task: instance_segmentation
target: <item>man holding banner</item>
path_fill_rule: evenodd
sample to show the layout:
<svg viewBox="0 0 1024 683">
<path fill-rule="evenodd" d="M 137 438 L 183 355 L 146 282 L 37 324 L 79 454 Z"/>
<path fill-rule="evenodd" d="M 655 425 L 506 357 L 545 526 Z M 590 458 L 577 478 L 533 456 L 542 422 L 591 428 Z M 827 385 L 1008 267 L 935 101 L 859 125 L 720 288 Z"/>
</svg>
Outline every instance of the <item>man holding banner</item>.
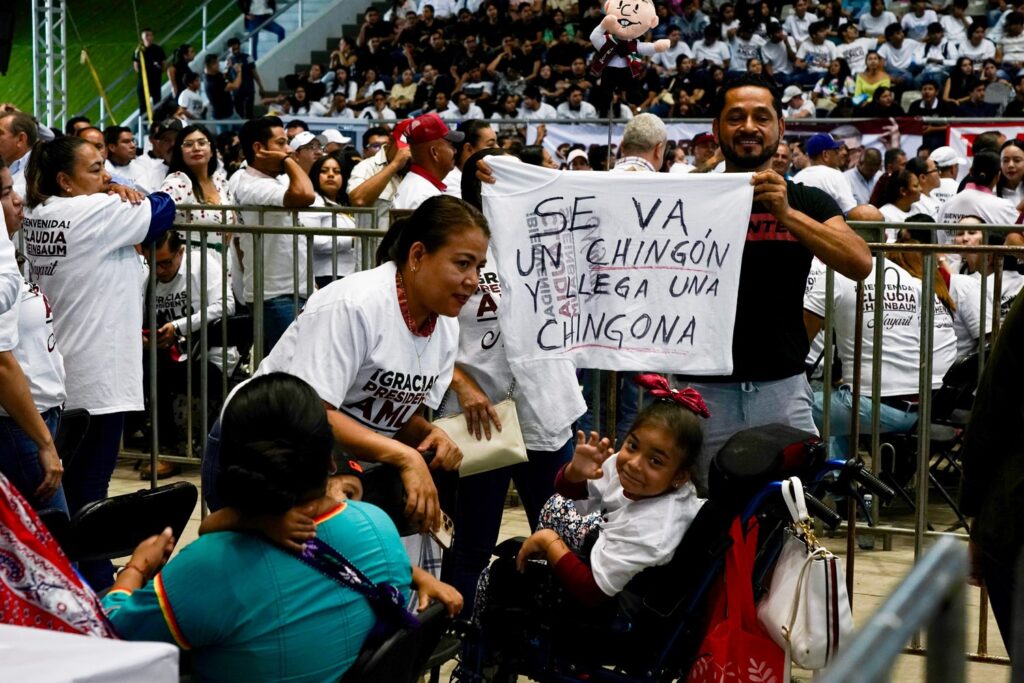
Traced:
<svg viewBox="0 0 1024 683">
<path fill-rule="evenodd" d="M 704 422 L 705 440 L 698 473 L 705 482 L 709 462 L 729 437 L 741 429 L 777 422 L 814 432 L 811 391 L 803 368 L 809 345 L 803 321 L 802 297 L 813 255 L 852 280 L 862 280 L 871 271 L 871 254 L 865 242 L 847 225 L 836 202 L 821 190 L 792 183 L 771 169 L 771 160 L 785 131 L 781 103 L 772 90 L 760 77 L 746 76 L 726 84 L 716 97 L 713 130 L 726 161 L 726 173 L 753 172 L 754 194 L 742 262 L 732 344 L 732 374 L 714 377 L 679 377 L 702 393 L 712 417 Z"/>
<path fill-rule="evenodd" d="M 557 365 L 571 362 L 577 367 L 683 373 L 681 380 L 696 384 L 708 403 L 712 418 L 705 421 L 705 447 L 701 465 L 702 479 L 712 456 L 731 435 L 741 429 L 779 421 L 814 432 L 811 391 L 803 371 L 809 345 L 803 321 L 803 295 L 812 255 L 851 279 L 863 279 L 872 269 L 868 246 L 848 227 L 835 201 L 819 190 L 789 183 L 770 166 L 784 130 L 780 103 L 762 77 L 746 75 L 724 86 L 719 96 L 714 132 L 726 160 L 726 174 L 696 174 L 555 172 L 497 157 L 479 165 L 477 176 L 491 184 L 483 186 L 484 210 L 492 225 L 491 247 L 503 290 L 499 318 L 508 359 L 521 389 L 541 415 L 558 415 L 565 411 L 545 385 Z"/>
</svg>

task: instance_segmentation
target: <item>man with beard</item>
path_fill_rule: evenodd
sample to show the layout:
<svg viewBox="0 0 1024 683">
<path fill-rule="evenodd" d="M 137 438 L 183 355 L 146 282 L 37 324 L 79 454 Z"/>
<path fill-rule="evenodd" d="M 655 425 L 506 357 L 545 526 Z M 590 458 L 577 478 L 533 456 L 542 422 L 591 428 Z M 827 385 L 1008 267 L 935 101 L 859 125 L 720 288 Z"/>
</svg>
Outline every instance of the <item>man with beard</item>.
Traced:
<svg viewBox="0 0 1024 683">
<path fill-rule="evenodd" d="M 730 436 L 743 429 L 771 423 L 784 423 L 813 433 L 812 406 L 813 397 L 803 367 L 809 344 L 803 321 L 803 294 L 813 255 L 850 279 L 861 280 L 871 271 L 871 254 L 865 242 L 851 230 L 834 200 L 818 189 L 792 183 L 772 169 L 772 161 L 785 130 L 781 103 L 763 78 L 747 74 L 725 85 L 715 99 L 713 131 L 726 162 L 725 173 L 753 172 L 754 199 L 742 261 L 733 342 L 733 373 L 725 377 L 678 377 L 702 393 L 712 417 L 704 421 L 704 446 L 698 468 L 700 482 L 705 482 L 710 460 Z"/>
</svg>

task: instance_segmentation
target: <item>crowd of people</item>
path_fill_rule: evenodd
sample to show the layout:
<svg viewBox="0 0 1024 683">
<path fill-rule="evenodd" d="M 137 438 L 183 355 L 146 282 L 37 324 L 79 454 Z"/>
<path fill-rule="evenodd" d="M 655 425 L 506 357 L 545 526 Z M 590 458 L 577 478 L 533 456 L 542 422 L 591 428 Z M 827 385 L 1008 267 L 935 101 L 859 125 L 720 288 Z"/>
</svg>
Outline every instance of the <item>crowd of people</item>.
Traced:
<svg viewBox="0 0 1024 683">
<path fill-rule="evenodd" d="M 368 7 L 355 34 L 342 37 L 326 63 L 314 62 L 285 78 L 287 91 L 264 86 L 255 65 L 256 33 L 246 54 L 239 39 L 231 39 L 226 55 L 207 54 L 199 74 L 189 66 L 196 53 L 190 44 L 180 45 L 169 60 L 147 28 L 142 35 L 154 108 L 160 100 L 161 64 L 166 64 L 174 102 L 189 118 L 250 118 L 255 110 L 284 115 L 391 120 L 433 111 L 452 123 L 474 118 L 587 119 L 608 115 L 625 119 L 643 111 L 674 118 L 704 117 L 725 79 L 748 71 L 765 76 L 786 90 L 783 99 L 790 116 L 1019 116 L 1024 105 L 1021 67 L 1024 62 L 1024 15 L 1019 4 L 1003 2 L 991 12 L 968 16 L 969 0 L 955 0 L 934 8 L 923 0 L 890 8 L 884 0 L 856 3 L 797 1 L 791 5 L 766 1 L 704 2 L 697 0 L 655 2 L 660 23 L 647 37 L 668 40 L 668 48 L 645 60 L 633 81 L 604 92 L 588 68 L 603 14 L 602 3 L 499 2 L 474 0 L 461 6 L 405 0 L 385 12 Z M 138 55 L 140 110 L 146 111 Z M 281 28 L 272 21 L 261 30 Z"/>
<path fill-rule="evenodd" d="M 933 301 L 923 301 L 924 259 L 907 251 L 885 254 L 882 348 L 873 348 L 872 316 L 858 330 L 854 282 L 875 283 L 875 260 L 847 219 L 894 223 L 885 240 L 900 243 L 983 244 L 977 224 L 1015 224 L 1021 215 L 1024 146 L 994 130 L 975 138 L 969 162 L 926 129 L 923 145 L 910 156 L 901 147 L 897 129 L 869 142 L 853 125 L 810 136 L 786 136 L 785 116 L 844 106 L 898 107 L 891 94 L 921 88 L 921 112 L 979 103 L 987 56 L 974 60 L 975 27 L 957 0 L 941 18 L 917 1 L 900 22 L 878 1 L 852 12 L 800 0 L 782 23 L 770 4 L 658 4 L 661 25 L 653 33 L 672 45 L 648 64 L 635 92 L 618 92 L 609 103 L 588 102 L 595 86 L 585 67 L 599 6 L 530 2 L 507 8 L 398 4 L 387 17 L 368 11 L 356 39 L 344 39 L 327 67 L 296 75 L 295 95 L 268 103 L 289 114 L 323 115 L 313 104 L 351 113 L 363 106 L 378 123 L 354 141 L 335 129 L 314 133 L 301 118 L 254 116 L 253 99 L 225 101 L 218 116 L 209 76 L 219 75 L 228 95 L 257 71 L 235 40 L 224 69 L 216 57 L 206 62 L 208 102 L 216 117 L 242 116 L 237 129 L 215 132 L 191 120 L 180 98 L 140 145 L 130 129 L 73 117 L 62 132 L 37 124 L 28 113 L 0 114 L 0 473 L 35 508 L 69 512 L 105 497 L 123 438 L 148 427 L 137 418 L 148 381 L 170 389 L 147 409 L 168 444 L 188 438 L 184 426 L 196 406 L 183 378 L 203 364 L 215 396 L 224 377 L 232 395 L 203 407 L 213 427 L 203 450 L 203 494 L 211 512 L 200 539 L 168 563 L 174 540 L 167 532 L 142 544 L 116 580 L 110 562 L 80 562 L 78 570 L 93 590 L 111 589 L 102 605 L 122 637 L 159 640 L 197 650 L 196 671 L 277 672 L 279 677 L 338 679 L 391 607 L 371 599 L 369 607 L 310 573 L 286 553 L 309 549 L 313 567 L 336 581 L 339 552 L 367 576 L 396 589 L 392 600 L 422 609 L 433 598 L 453 613 L 478 614 L 492 588 L 488 567 L 510 481 L 514 481 L 532 530 L 517 561 L 541 555 L 569 596 L 587 607 L 604 603 L 646 567 L 667 563 L 702 503 L 711 459 L 737 430 L 776 422 L 819 433 L 826 419 L 833 437 L 832 452 L 847 455 L 854 410 L 870 426 L 869 388 L 855 407 L 850 383 L 857 337 L 863 336 L 862 377 L 869 377 L 873 354 L 881 354 L 883 431 L 907 432 L 917 423 L 920 353 L 932 354 L 933 389 L 955 360 L 992 336 L 982 315 L 982 272 L 991 298 L 996 277 L 1002 300 L 987 303 L 1011 318 L 1023 282 L 1016 259 L 997 276 L 990 256 L 945 254 L 937 261 Z M 599 436 L 587 400 L 594 370 L 552 370 L 542 397 L 522 388 L 499 339 L 501 292 L 481 187 L 495 180 L 488 163 L 495 155 L 565 173 L 752 173 L 753 205 L 738 286 L 731 375 L 666 377 L 619 373 L 618 433 Z M 459 480 L 456 506 L 444 510 L 435 474 L 458 469 L 463 453 L 426 412 L 461 413 L 478 439 L 502 429 L 495 405 L 514 399 L 528 461 Z M 494 119 L 556 118 L 618 105 L 618 117 L 631 119 L 614 145 L 546 144 Z M 373 506 L 360 504 L 359 460 L 395 467 L 405 491 L 405 515 L 418 533 L 399 539 L 394 523 Z M 259 305 L 261 355 L 247 348 L 195 349 L 186 338 L 208 322 L 226 321 Z M 1011 562 L 983 514 L 974 530 L 981 576 L 1004 589 Z M 996 33 L 994 79 L 1016 79 L 1012 46 L 1024 27 L 1024 14 L 1008 7 L 989 32 Z M 826 307 L 833 308 L 838 371 L 830 414 L 822 412 L 821 334 Z M 53 445 L 62 409 L 88 410 L 89 431 L 70 460 Z M 366 224 L 343 207 L 373 207 L 383 240 L 374 255 L 363 240 L 329 233 Z M 711 129 L 689 140 L 671 140 L 663 117 L 683 114 L 709 116 Z M 176 92 L 195 103 L 197 77 L 187 71 L 188 49 L 175 62 Z M 309 242 L 273 231 L 256 238 L 237 226 L 307 227 L 323 232 Z M 993 607 L 1003 634 L 1009 633 L 1009 590 L 993 593 Z M 920 315 L 934 308 L 933 348 L 922 349 Z M 336 624 L 334 648 L 300 635 Z M 144 372 L 143 351 L 156 345 L 156 378 Z M 837 272 L 832 301 L 826 301 L 823 272 Z M 933 232 L 914 223 L 963 224 L 963 229 Z M 454 521 L 451 541 L 438 536 L 444 513 Z M 173 228 L 188 223 L 209 230 L 202 239 Z M 22 230 L 24 253 L 17 259 L 9 234 Z M 157 328 L 147 328 L 147 304 L 156 305 Z M 648 405 L 639 405 L 635 382 L 649 389 Z M 1024 233 L 1009 233 L 1006 244 L 1024 245 Z M 858 45 L 863 69 L 850 69 Z"/>
</svg>

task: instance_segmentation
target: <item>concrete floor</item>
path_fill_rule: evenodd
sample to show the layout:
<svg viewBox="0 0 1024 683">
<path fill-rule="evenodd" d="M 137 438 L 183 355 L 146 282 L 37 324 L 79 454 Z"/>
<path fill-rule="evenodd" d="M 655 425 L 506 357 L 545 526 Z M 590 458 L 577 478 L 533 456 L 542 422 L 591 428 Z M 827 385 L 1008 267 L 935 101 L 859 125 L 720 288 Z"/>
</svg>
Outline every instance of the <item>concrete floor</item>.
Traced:
<svg viewBox="0 0 1024 683">
<path fill-rule="evenodd" d="M 913 565 L 913 538 L 895 536 L 891 551 L 883 551 L 880 538 L 874 550 L 858 550 L 856 558 L 853 604 L 855 622 L 859 625 L 865 623 Z M 902 655 L 896 663 L 890 680 L 902 683 L 925 681 L 925 658 L 917 655 Z M 967 662 L 967 680 L 973 683 L 1001 683 L 1010 679 L 1009 666 L 996 664 Z M 140 479 L 131 461 L 123 460 L 115 471 L 110 490 L 111 495 L 133 492 L 149 485 Z M 967 649 L 972 653 L 980 652 L 978 640 L 980 589 L 969 586 L 967 594 Z M 529 534 L 529 530 L 522 507 L 506 507 L 500 539 Z M 1006 653 L 993 617 L 988 613 L 988 654 L 1005 657 Z M 948 508 L 934 502 L 929 507 L 930 520 L 940 531 L 954 520 Z M 198 505 L 177 547 L 182 547 L 196 538 L 200 517 Z M 913 520 L 909 513 L 885 513 L 885 522 L 912 528 Z M 844 536 L 822 539 L 824 544 L 836 554 L 845 557 L 846 541 Z M 185 467 L 181 475 L 160 483 L 183 480 L 199 485 L 199 467 Z M 812 677 L 809 672 L 794 671 L 794 681 L 810 681 Z M 447 681 L 451 664 L 442 670 L 442 680 Z"/>
</svg>

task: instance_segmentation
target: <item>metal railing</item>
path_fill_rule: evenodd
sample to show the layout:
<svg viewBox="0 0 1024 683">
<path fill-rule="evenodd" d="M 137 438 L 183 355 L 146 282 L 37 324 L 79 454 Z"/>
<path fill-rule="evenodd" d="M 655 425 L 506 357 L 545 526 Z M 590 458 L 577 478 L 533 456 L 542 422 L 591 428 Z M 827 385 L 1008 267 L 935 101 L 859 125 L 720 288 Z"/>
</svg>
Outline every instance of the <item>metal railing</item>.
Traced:
<svg viewBox="0 0 1024 683">
<path fill-rule="evenodd" d="M 259 225 L 198 225 L 188 220 L 176 225 L 186 242 L 209 248 L 215 233 L 252 234 L 253 253 L 245 255 L 244 268 L 253 268 L 252 347 L 248 367 L 254 370 L 263 358 L 263 247 L 265 237 L 291 235 L 294 252 L 302 239 L 306 245 L 306 279 L 300 282 L 299 262 L 292 262 L 293 300 L 297 308 L 303 289 L 313 290 L 313 238 L 317 236 L 354 237 L 358 243 L 360 256 L 356 269 L 372 268 L 376 241 L 380 238 L 377 207 L 346 207 L 290 209 L 257 207 L 178 205 L 186 213 L 201 209 L 226 215 L 234 211 L 257 212 Z M 933 306 L 921 308 L 921 366 L 919 370 L 919 419 L 917 424 L 915 505 L 913 526 L 883 523 L 881 505 L 872 507 L 873 527 L 867 532 L 883 537 L 885 550 L 891 549 L 893 536 L 914 537 L 914 558 L 921 563 L 928 538 L 948 539 L 963 543 L 966 533 L 929 530 L 929 472 L 932 456 L 929 439 L 932 380 Z M 157 403 L 159 399 L 156 346 L 150 348 L 146 359 L 153 381 L 149 385 L 150 413 L 153 422 L 149 453 L 127 453 L 134 457 L 199 464 L 203 448 L 192 450 L 193 436 L 200 445 L 209 428 L 207 416 L 211 401 L 222 401 L 229 391 L 227 372 L 222 375 L 220 387 L 210 387 L 207 365 L 200 363 L 196 378 L 191 363 L 187 363 L 186 391 L 189 406 L 195 397 L 201 406 L 195 419 L 187 410 L 186 453 L 182 456 L 159 454 Z M 922 252 L 925 272 L 920 284 L 922 303 L 935 299 L 935 253 L 949 253 L 1024 256 L 1024 247 L 911 244 L 886 244 L 877 240 L 885 229 L 904 227 L 894 223 L 851 223 L 858 231 L 867 236 L 875 261 L 875 292 L 883 291 L 885 253 L 900 251 Z M 207 288 L 211 270 L 203 247 L 197 265 L 190 251 L 182 266 L 188 273 L 199 267 L 201 290 L 195 297 L 188 277 L 187 301 L 196 301 L 202 318 L 198 329 L 185 331 L 186 346 L 206 359 L 211 345 L 220 348 L 222 367 L 227 368 L 228 332 L 222 324 L 220 338 L 210 338 Z M 871 376 L 869 425 L 862 431 L 870 437 L 869 455 L 873 473 L 880 473 L 882 451 L 888 436 L 881 432 L 879 419 L 882 379 L 881 354 L 874 352 L 863 370 Z M 980 259 L 981 287 L 979 304 L 982 321 L 977 335 L 979 351 L 984 351 L 988 317 L 992 319 L 992 337 L 999 331 L 1002 259 L 996 258 L 990 297 L 986 259 Z M 855 407 L 862 395 L 863 327 L 865 282 L 857 283 L 858 321 L 854 328 L 858 337 L 850 369 Z M 333 213 L 332 225 L 337 225 L 339 214 L 349 214 L 371 228 L 338 229 L 333 227 L 310 228 L 298 226 L 300 214 Z M 987 642 L 987 603 L 983 592 L 977 649 L 966 656 L 971 660 L 1007 664 L 1009 659 L 989 654 Z M 614 382 L 597 380 L 590 400 L 592 412 L 600 419 L 602 402 L 608 407 L 607 416 L 615 415 Z M 857 523 L 851 514 L 847 527 L 847 580 L 854 581 L 856 546 Z M 825 330 L 833 329 L 835 276 L 829 268 L 825 274 Z M 874 306 L 872 350 L 883 348 L 882 306 Z M 828 380 L 822 385 L 824 409 L 823 436 L 828 444 L 832 387 Z M 156 330 L 155 269 L 150 274 L 148 327 Z M 1021 230 L 1019 225 L 969 225 L 987 236 Z M 266 214 L 283 211 L 291 215 L 293 226 L 279 227 L 265 225 Z M 860 451 L 859 410 L 854 410 L 850 437 L 851 453 Z M 228 283 L 228 258 L 221 259 L 221 298 L 225 303 L 231 295 Z M 913 223 L 905 226 L 917 230 L 959 230 L 966 226 Z M 825 378 L 831 378 L 832 337 L 825 334 Z M 907 653 L 926 654 L 915 636 Z M 338 276 L 336 247 L 333 254 L 334 276 Z M 979 376 L 984 357 L 979 358 Z M 223 246 L 231 250 L 231 239 Z"/>
<path fill-rule="evenodd" d="M 196 56 L 191 64 L 199 67 L 197 71 L 202 74 L 202 58 L 211 45 L 212 39 L 220 35 L 236 19 L 233 15 L 230 21 L 224 21 L 225 14 L 239 12 L 236 0 L 205 0 L 182 21 L 164 34 L 165 44 L 189 43 L 196 49 Z M 98 94 L 74 115 L 91 115 L 97 110 L 100 123 L 109 115 L 113 121 L 117 122 L 117 112 L 122 112 L 130 105 L 129 113 L 123 117 L 121 125 L 129 125 L 134 120 L 139 120 L 138 133 L 143 134 L 142 121 L 138 114 L 136 90 L 133 83 L 127 92 L 111 105 L 113 112 L 107 112 L 105 100 Z M 277 20 L 294 7 L 298 10 L 297 24 L 300 29 L 305 25 L 304 0 L 288 0 L 283 2 L 277 11 L 251 31 L 242 30 L 239 34 L 239 39 L 246 43 L 267 25 Z M 108 91 L 119 90 L 126 80 L 133 81 L 137 73 L 133 68 L 128 68 L 104 87 Z M 189 31 L 189 27 L 197 21 L 199 27 Z M 169 88 L 170 84 L 164 84 L 161 89 Z"/>
<path fill-rule="evenodd" d="M 921 302 L 932 302 L 935 297 L 935 256 L 942 253 L 994 255 L 995 259 L 991 297 L 988 290 L 987 258 L 980 259 L 980 326 L 978 331 L 979 379 L 985 362 L 986 337 L 995 338 L 999 330 L 1002 283 L 1002 256 L 1011 255 L 1024 259 L 1024 247 L 988 246 L 968 246 L 949 244 L 887 244 L 882 241 L 884 230 L 906 228 L 931 231 L 958 231 L 966 228 L 958 224 L 902 224 L 878 222 L 850 222 L 867 239 L 875 260 L 874 292 L 883 292 L 885 252 L 909 251 L 923 253 L 923 276 L 921 280 Z M 871 510 L 873 525 L 867 532 L 882 536 L 885 550 L 892 549 L 892 536 L 914 537 L 914 558 L 920 560 L 927 538 L 952 537 L 967 541 L 967 532 L 930 530 L 929 518 L 930 469 L 933 455 L 931 451 L 932 353 L 934 334 L 934 306 L 921 307 L 921 360 L 918 391 L 919 405 L 916 431 L 914 523 L 912 528 L 880 522 L 881 506 L 875 505 Z M 884 448 L 895 452 L 880 427 L 881 385 L 881 354 L 876 351 L 871 356 L 870 435 L 869 451 L 872 473 L 879 476 Z M 854 408 L 850 433 L 850 453 L 858 453 L 861 433 L 859 426 L 861 388 L 862 344 L 865 282 L 857 282 L 857 315 L 852 404 Z M 988 606 L 986 590 L 981 589 L 978 631 L 979 635 L 976 651 L 967 653 L 967 659 L 1008 665 L 1008 658 L 990 654 L 988 650 Z M 824 417 L 822 438 L 828 443 L 830 419 L 832 336 L 826 333 L 824 355 L 826 363 L 823 390 Z M 852 513 L 847 520 L 847 582 L 853 585 L 857 524 Z M 834 272 L 827 268 L 825 330 L 832 330 Z M 965 227 L 982 231 L 984 244 L 990 235 L 1021 231 L 1020 225 L 975 225 Z M 882 349 L 882 305 L 874 305 L 872 350 Z M 914 654 L 927 654 L 915 633 L 907 652 Z M 991 333 L 987 334 L 989 318 L 991 322 Z"/>
<path fill-rule="evenodd" d="M 201 52 L 208 48 L 211 32 L 217 35 L 230 24 L 221 24 L 221 18 L 229 11 L 238 12 L 238 4 L 233 0 L 204 0 L 188 16 L 168 31 L 162 32 L 164 42 L 169 45 L 173 44 L 188 43 L 197 48 L 197 63 L 201 58 Z M 116 112 L 121 111 L 129 102 L 137 99 L 133 82 L 129 91 L 111 106 L 113 112 L 107 112 L 105 103 L 102 97 L 98 95 L 91 100 L 79 111 L 74 114 L 92 116 L 94 111 L 98 111 L 100 123 L 109 115 L 116 123 Z M 107 92 L 118 91 L 126 80 L 132 80 L 137 73 L 133 68 L 128 68 L 104 86 Z M 188 30 L 198 19 L 198 29 Z M 133 112 L 137 114 L 137 106 L 133 106 Z M 219 30 L 213 29 L 219 25 Z"/>
<path fill-rule="evenodd" d="M 377 227 L 376 208 L 348 207 L 309 207 L 301 209 L 178 204 L 178 211 L 186 213 L 186 221 L 173 226 L 183 237 L 185 254 L 180 267 L 185 271 L 185 300 L 189 302 L 185 317 L 189 318 L 198 312 L 200 325 L 194 331 L 192 323 L 185 326 L 183 340 L 186 350 L 185 375 L 185 404 L 184 455 L 160 453 L 160 385 L 158 349 L 155 343 L 150 344 L 145 356 L 148 379 L 149 452 L 123 450 L 122 455 L 151 461 L 151 485 L 156 486 L 156 464 L 158 459 L 172 462 L 200 464 L 209 422 L 211 399 L 219 405 L 230 391 L 232 370 L 228 321 L 229 301 L 233 301 L 229 270 L 229 251 L 234 249 L 234 238 L 240 234 L 252 235 L 252 250 L 241 267 L 252 269 L 253 301 L 240 303 L 249 306 L 252 317 L 252 347 L 242 372 L 256 370 L 264 355 L 263 288 L 266 272 L 264 265 L 264 239 L 270 236 L 291 235 L 293 252 L 297 254 L 300 239 L 306 247 L 305 279 L 301 279 L 298 258 L 292 260 L 292 301 L 297 311 L 303 291 L 312 293 L 314 286 L 314 237 L 332 237 L 330 279 L 340 278 L 338 238 L 354 238 L 354 248 L 361 259 L 357 269 L 370 269 L 377 243 L 383 234 Z M 210 254 L 220 241 L 225 256 L 219 260 L 221 316 L 212 320 L 208 312 L 211 304 L 207 285 L 211 277 Z M 148 292 L 146 296 L 147 316 L 145 323 L 154 338 L 158 328 L 157 279 L 156 267 L 150 267 Z M 331 226 L 307 227 L 299 225 L 300 215 L 326 214 L 331 216 Z M 219 348 L 220 387 L 209 387 L 211 348 Z M 190 221 L 192 212 L 198 210 L 220 214 L 222 224 L 197 224 Z M 256 225 L 231 224 L 229 216 L 242 210 L 257 213 L 260 222 Z M 291 215 L 293 225 L 285 228 L 264 224 L 266 214 L 282 212 Z M 370 228 L 338 228 L 339 216 L 361 217 Z M 219 338 L 211 339 L 209 325 L 222 319 Z M 191 274 L 198 266 L 200 291 L 194 292 Z M 156 248 L 151 248 L 148 255 L 150 264 L 156 263 Z M 192 353 L 199 359 L 198 368 L 193 368 Z M 194 262 L 193 248 L 199 251 L 198 264 Z M 192 409 L 198 397 L 198 409 Z"/>
<path fill-rule="evenodd" d="M 953 538 L 941 538 L 928 552 L 921 556 L 910 572 L 868 622 L 864 625 L 820 678 L 820 683 L 869 683 L 888 681 L 890 670 L 907 642 L 926 626 L 928 643 L 927 662 L 927 682 L 932 683 L 961 683 L 965 680 L 966 664 L 963 654 L 966 638 L 965 586 L 968 567 L 967 546 Z"/>
</svg>

